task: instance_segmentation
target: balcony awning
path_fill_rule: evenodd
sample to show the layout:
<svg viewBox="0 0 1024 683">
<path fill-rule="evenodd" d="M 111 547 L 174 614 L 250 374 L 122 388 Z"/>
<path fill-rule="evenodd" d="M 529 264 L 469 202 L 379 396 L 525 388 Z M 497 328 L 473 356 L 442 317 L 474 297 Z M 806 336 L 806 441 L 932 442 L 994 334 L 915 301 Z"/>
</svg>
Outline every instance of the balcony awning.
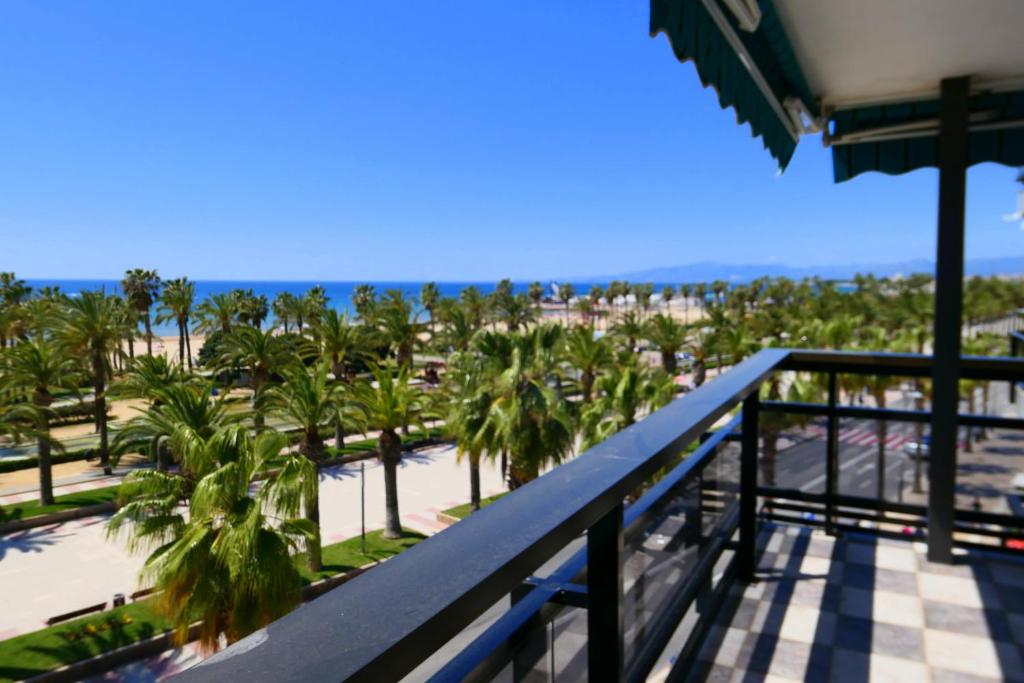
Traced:
<svg viewBox="0 0 1024 683">
<path fill-rule="evenodd" d="M 666 33 L 677 59 L 694 62 L 703 85 L 716 89 L 721 106 L 734 108 L 739 122 L 748 124 L 783 169 L 789 162 L 800 136 L 822 131 L 825 144 L 833 148 L 834 178 L 839 183 L 868 170 L 896 174 L 937 164 L 939 83 L 944 77 L 971 76 L 969 164 L 986 161 L 1024 166 L 1024 50 L 1020 46 L 1020 27 L 1024 25 L 1024 3 L 1019 0 L 989 0 L 981 4 L 956 0 L 727 0 L 651 0 L 651 34 Z"/>
</svg>

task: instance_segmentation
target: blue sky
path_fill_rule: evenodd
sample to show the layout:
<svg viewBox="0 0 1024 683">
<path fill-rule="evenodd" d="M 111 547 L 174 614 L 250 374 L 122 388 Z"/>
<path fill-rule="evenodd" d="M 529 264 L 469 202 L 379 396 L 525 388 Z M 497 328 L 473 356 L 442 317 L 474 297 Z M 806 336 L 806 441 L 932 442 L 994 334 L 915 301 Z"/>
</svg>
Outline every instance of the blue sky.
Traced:
<svg viewBox="0 0 1024 683">
<path fill-rule="evenodd" d="M 12 2 L 0 4 L 0 268 L 28 277 L 114 277 L 130 266 L 157 267 L 164 276 L 187 274 L 198 279 L 407 280 L 479 280 L 609 274 L 695 262 L 818 264 L 897 261 L 933 256 L 937 175 L 929 169 L 896 178 L 870 173 L 838 186 L 831 182 L 830 157 L 817 138 L 805 138 L 785 175 L 777 176 L 773 160 L 698 81 L 692 65 L 677 64 L 664 37 L 649 39 L 647 2 L 599 0 L 324 2 Z M 1016 207 L 1015 169 L 986 165 L 971 170 L 968 200 L 968 259 L 1024 254 L 1024 232 L 1001 218 Z"/>
</svg>

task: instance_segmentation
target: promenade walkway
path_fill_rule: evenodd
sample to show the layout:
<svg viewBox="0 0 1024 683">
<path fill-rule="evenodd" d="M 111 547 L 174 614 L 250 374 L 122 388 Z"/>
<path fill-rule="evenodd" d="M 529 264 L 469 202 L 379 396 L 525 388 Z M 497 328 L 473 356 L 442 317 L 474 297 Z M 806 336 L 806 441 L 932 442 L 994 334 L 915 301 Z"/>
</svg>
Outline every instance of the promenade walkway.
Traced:
<svg viewBox="0 0 1024 683">
<path fill-rule="evenodd" d="M 136 578 L 146 556 L 129 554 L 120 540 L 106 538 L 106 516 L 98 516 L 0 537 L 0 585 L 4 586 L 5 604 L 0 613 L 0 639 L 42 628 L 47 617 L 111 599 L 115 592 L 129 594 L 140 588 Z M 436 512 L 468 501 L 469 484 L 468 463 L 458 463 L 454 446 L 440 445 L 405 454 L 398 474 L 400 511 L 403 525 L 429 535 L 444 527 L 436 521 Z M 320 499 L 323 543 L 333 543 L 360 534 L 360 462 L 322 470 Z M 367 530 L 384 527 L 384 471 L 376 460 L 365 461 Z M 497 467 L 484 464 L 480 476 L 484 496 L 500 492 L 502 487 Z"/>
</svg>

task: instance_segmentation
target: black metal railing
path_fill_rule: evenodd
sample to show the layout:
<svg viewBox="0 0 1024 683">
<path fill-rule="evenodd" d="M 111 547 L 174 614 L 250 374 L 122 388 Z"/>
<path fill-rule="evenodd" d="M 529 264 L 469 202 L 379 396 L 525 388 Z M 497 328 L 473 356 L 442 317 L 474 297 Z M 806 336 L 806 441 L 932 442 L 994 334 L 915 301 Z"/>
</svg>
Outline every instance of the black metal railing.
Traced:
<svg viewBox="0 0 1024 683">
<path fill-rule="evenodd" d="M 839 421 L 847 418 L 926 422 L 927 411 L 839 405 L 840 375 L 929 376 L 932 360 L 926 356 L 766 349 L 623 432 L 380 566 L 299 609 L 185 673 L 182 681 L 386 681 L 405 677 L 446 681 L 489 680 L 507 671 L 518 681 L 534 670 L 565 680 L 642 680 L 670 653 L 673 673 L 685 672 L 719 603 L 734 580 L 753 577 L 758 516 L 826 526 L 831 532 L 869 520 L 881 527 L 896 517 L 923 525 L 924 506 L 842 494 L 839 488 Z M 758 484 L 759 421 L 764 411 L 826 418 L 825 485 L 821 493 Z M 826 403 L 761 402 L 760 386 L 778 372 L 826 373 Z M 956 510 L 957 531 L 1002 540 L 1023 524 L 1019 516 Z M 963 378 L 1015 382 L 1024 379 L 1024 360 L 1005 358 L 963 358 Z M 1024 429 L 1024 420 L 981 415 L 961 415 L 959 424 Z"/>
</svg>

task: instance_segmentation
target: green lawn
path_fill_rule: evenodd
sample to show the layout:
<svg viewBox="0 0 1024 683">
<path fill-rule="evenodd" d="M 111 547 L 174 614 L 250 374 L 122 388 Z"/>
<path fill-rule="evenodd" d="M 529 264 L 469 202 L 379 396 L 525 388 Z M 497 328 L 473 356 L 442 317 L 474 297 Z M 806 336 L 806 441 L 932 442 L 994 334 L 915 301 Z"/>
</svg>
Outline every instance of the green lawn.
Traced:
<svg viewBox="0 0 1024 683">
<path fill-rule="evenodd" d="M 391 557 L 426 538 L 422 534 L 406 529 L 402 538 L 393 540 L 384 538 L 381 530 L 368 532 L 366 536 L 366 554 L 361 553 L 361 537 L 356 537 L 337 543 L 324 546 L 322 552 L 323 569 L 315 574 L 307 569 L 305 556 L 296 557 L 296 562 L 306 584 L 343 573 L 370 563 Z"/>
<path fill-rule="evenodd" d="M 37 500 L 0 508 L 0 522 L 33 517 L 45 514 L 116 501 L 119 486 L 112 486 L 88 491 L 78 492 L 56 497 L 54 505 L 41 506 Z"/>
<path fill-rule="evenodd" d="M 169 622 L 152 611 L 146 601 L 142 601 L 22 635 L 0 642 L 0 681 L 17 681 L 154 636 L 170 628 Z"/>
<path fill-rule="evenodd" d="M 154 636 L 169 629 L 172 624 L 149 608 L 149 601 L 145 600 L 22 635 L 0 642 L 0 683 L 20 680 Z M 366 554 L 361 553 L 361 539 L 357 537 L 323 547 L 323 571 L 314 574 L 305 568 L 305 557 L 295 557 L 305 585 L 370 563 L 391 557 L 423 540 L 426 536 L 406 529 L 401 539 L 388 540 L 379 529 L 366 535 Z"/>
<path fill-rule="evenodd" d="M 449 515 L 458 519 L 463 519 L 471 514 L 471 503 L 467 503 L 442 511 L 442 514 Z M 493 503 L 507 494 L 508 492 L 481 499 L 481 508 Z"/>
</svg>

